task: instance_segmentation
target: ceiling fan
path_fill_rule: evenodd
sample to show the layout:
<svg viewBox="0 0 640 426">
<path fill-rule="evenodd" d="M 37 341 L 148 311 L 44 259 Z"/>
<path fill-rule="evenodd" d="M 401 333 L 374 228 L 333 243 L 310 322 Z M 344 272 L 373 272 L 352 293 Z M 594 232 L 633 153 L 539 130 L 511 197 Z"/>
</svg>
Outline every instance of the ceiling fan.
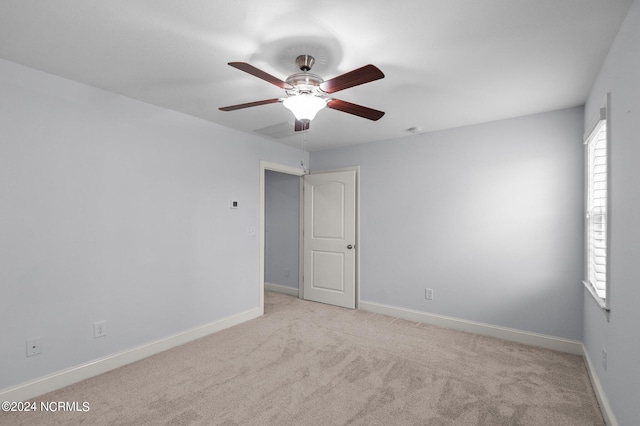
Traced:
<svg viewBox="0 0 640 426">
<path fill-rule="evenodd" d="M 374 121 L 379 120 L 385 113 L 381 111 L 333 98 L 328 95 L 345 89 L 384 78 L 384 74 L 375 66 L 370 64 L 325 81 L 319 76 L 309 72 L 316 60 L 310 55 L 301 55 L 296 58 L 296 64 L 301 71 L 293 74 L 283 81 L 245 62 L 230 62 L 228 65 L 257 77 L 285 90 L 287 97 L 283 98 L 275 98 L 218 108 L 223 111 L 230 111 L 267 104 L 282 102 L 284 106 L 292 111 L 296 119 L 295 124 L 295 131 L 308 130 L 310 121 L 314 118 L 318 111 L 326 107 L 358 116 Z"/>
</svg>

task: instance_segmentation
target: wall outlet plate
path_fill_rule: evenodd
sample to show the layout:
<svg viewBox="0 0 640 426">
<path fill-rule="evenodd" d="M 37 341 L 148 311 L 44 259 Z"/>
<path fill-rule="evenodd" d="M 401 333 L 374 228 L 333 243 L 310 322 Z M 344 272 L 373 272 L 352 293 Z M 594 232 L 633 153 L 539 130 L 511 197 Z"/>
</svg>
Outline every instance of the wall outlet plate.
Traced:
<svg viewBox="0 0 640 426">
<path fill-rule="evenodd" d="M 26 356 L 28 357 L 36 355 L 41 353 L 42 348 L 41 347 L 41 339 L 42 338 L 38 337 L 36 338 L 28 339 L 26 342 Z"/>
<path fill-rule="evenodd" d="M 106 321 L 100 321 L 95 323 L 94 324 L 94 338 L 98 338 L 101 337 L 106 336 Z"/>
</svg>

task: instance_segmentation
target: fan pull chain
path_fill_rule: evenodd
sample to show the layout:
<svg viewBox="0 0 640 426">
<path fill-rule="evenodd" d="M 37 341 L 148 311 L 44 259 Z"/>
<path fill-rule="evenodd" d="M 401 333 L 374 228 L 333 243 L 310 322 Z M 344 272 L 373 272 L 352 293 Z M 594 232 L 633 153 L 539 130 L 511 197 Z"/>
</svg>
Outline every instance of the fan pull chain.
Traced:
<svg viewBox="0 0 640 426">
<path fill-rule="evenodd" d="M 301 157 L 301 166 L 305 174 L 307 173 L 307 170 L 304 161 L 305 144 L 306 140 L 306 132 L 309 130 L 304 130 L 300 133 L 302 133 L 302 139 L 301 150 L 302 148 Z"/>
</svg>

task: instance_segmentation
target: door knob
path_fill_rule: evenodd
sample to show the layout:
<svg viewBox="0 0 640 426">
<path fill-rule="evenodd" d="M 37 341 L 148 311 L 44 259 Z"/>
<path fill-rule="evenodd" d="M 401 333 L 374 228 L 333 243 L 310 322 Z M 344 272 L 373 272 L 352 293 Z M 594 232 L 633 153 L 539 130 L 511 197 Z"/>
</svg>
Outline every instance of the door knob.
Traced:
<svg viewBox="0 0 640 426">
<path fill-rule="evenodd" d="M 351 250 L 353 247 L 350 243 L 347 247 L 347 249 Z"/>
</svg>

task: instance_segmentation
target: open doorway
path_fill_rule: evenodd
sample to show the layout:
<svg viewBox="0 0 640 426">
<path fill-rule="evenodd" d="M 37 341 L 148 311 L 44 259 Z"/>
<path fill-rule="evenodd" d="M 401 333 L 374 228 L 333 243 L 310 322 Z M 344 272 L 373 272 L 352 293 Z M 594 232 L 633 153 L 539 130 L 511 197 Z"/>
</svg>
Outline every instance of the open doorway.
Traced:
<svg viewBox="0 0 640 426">
<path fill-rule="evenodd" d="M 270 170 L 265 170 L 265 290 L 274 291 L 291 295 L 299 296 L 300 254 L 300 207 L 301 177 Z"/>
<path fill-rule="evenodd" d="M 259 297 L 260 315 L 264 314 L 264 294 L 265 288 L 311 300 L 356 309 L 359 284 L 358 227 L 359 206 L 357 184 L 358 166 L 313 174 L 313 179 L 307 179 L 305 170 L 261 161 L 260 177 L 260 274 Z M 316 225 L 321 227 L 318 239 L 330 242 L 337 247 L 317 247 L 314 253 L 314 238 L 303 240 L 303 236 L 316 235 Z M 320 202 L 313 201 L 311 194 L 320 194 Z M 311 190 L 302 192 L 307 184 L 312 186 Z M 310 277 L 303 286 L 303 276 Z M 315 217 L 323 218 L 316 222 Z M 268 194 L 271 204 L 266 200 Z M 298 240 L 296 244 L 296 225 Z M 334 236 L 332 230 L 338 232 Z"/>
<path fill-rule="evenodd" d="M 301 178 L 305 173 L 303 169 L 262 161 L 260 165 L 260 278 L 259 293 L 260 313 L 264 315 L 264 294 L 265 288 L 275 289 L 301 297 L 301 291 L 300 285 L 302 272 L 301 235 L 301 193 L 302 189 Z M 290 221 L 297 215 L 294 225 L 285 223 L 277 215 L 284 215 Z M 288 243 L 289 247 L 282 253 L 275 252 L 278 248 Z M 291 247 L 292 241 L 298 238 L 293 248 Z M 297 187 L 297 194 L 293 193 Z"/>
</svg>

